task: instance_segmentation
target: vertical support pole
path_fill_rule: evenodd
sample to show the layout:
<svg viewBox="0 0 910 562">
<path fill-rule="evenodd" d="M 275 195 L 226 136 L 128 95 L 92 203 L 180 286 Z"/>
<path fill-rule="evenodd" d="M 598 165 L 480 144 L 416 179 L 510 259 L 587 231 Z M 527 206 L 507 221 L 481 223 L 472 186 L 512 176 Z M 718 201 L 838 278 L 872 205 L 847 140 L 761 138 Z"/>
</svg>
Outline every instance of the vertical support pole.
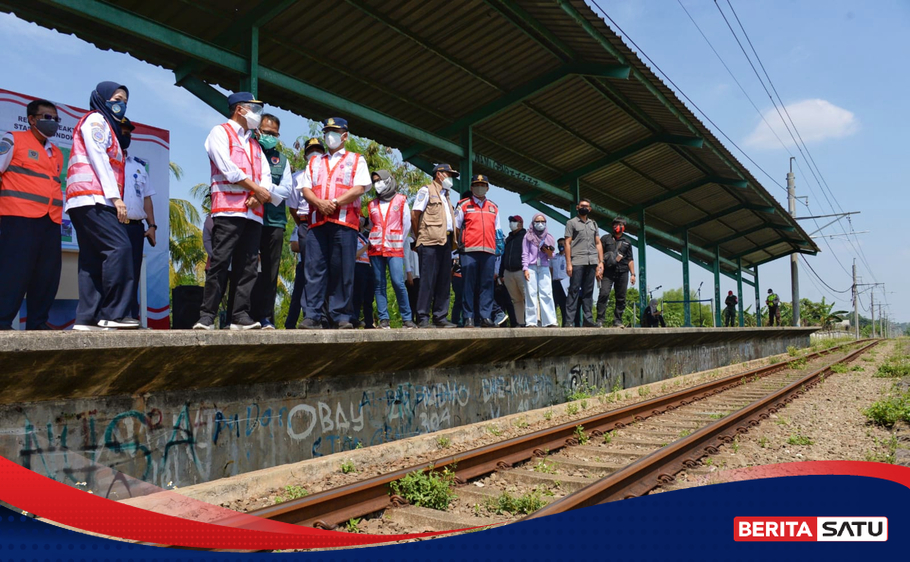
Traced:
<svg viewBox="0 0 910 562">
<path fill-rule="evenodd" d="M 721 299 L 720 276 L 720 251 L 719 246 L 715 246 L 715 254 L 713 263 L 714 287 L 714 304 L 715 326 L 719 327 L 724 326 L 721 315 Z"/>
<path fill-rule="evenodd" d="M 639 291 L 640 295 L 639 300 L 639 310 L 642 315 L 648 303 L 648 287 L 647 280 L 646 249 L 647 243 L 645 210 L 641 209 L 639 218 L 640 228 L 638 235 L 638 271 Z"/>
<path fill-rule="evenodd" d="M 465 154 L 461 160 L 459 169 L 461 180 L 461 188 L 460 193 L 463 194 L 469 190 L 471 185 L 471 179 L 473 175 L 473 139 L 472 128 L 469 124 L 461 133 L 461 143 Z"/>
<path fill-rule="evenodd" d="M 248 91 L 256 98 L 258 98 L 258 84 L 259 62 L 259 26 L 250 27 L 249 35 L 248 50 L 250 57 L 248 75 L 241 80 L 241 89 Z"/>
<path fill-rule="evenodd" d="M 856 268 L 856 260 L 854 257 L 853 262 L 853 267 L 852 271 L 853 277 L 853 284 L 852 288 L 854 311 L 854 325 L 855 339 L 859 340 L 860 334 L 858 312 L 858 298 Z"/>
<path fill-rule="evenodd" d="M 738 312 L 739 326 L 744 327 L 745 323 L 744 316 L 743 299 L 742 266 L 742 262 L 741 258 L 737 258 L 737 285 L 738 307 Z"/>
<path fill-rule="evenodd" d="M 580 183 L 578 178 L 573 178 L 570 183 L 570 189 L 573 199 L 575 207 L 577 206 L 581 198 L 580 189 Z M 570 213 L 570 215 L 574 215 L 574 208 Z"/>
<path fill-rule="evenodd" d="M 792 300 L 793 320 L 792 325 L 798 327 L 801 325 L 800 312 L 798 261 L 799 256 L 796 252 L 790 255 L 791 267 L 791 284 Z M 793 173 L 793 163 L 794 157 L 790 157 L 790 171 L 787 175 L 787 186 L 789 210 L 791 216 L 796 217 L 795 180 L 795 176 Z"/>
<path fill-rule="evenodd" d="M 871 337 L 874 338 L 876 337 L 875 318 L 875 313 L 874 294 L 875 286 L 873 286 L 870 293 L 871 303 L 870 309 L 871 319 Z"/>
<path fill-rule="evenodd" d="M 756 327 L 762 327 L 761 301 L 760 288 L 759 283 L 758 266 L 754 266 L 753 270 L 754 278 L 755 309 Z"/>
<path fill-rule="evenodd" d="M 682 260 L 683 272 L 683 289 L 684 311 L 684 327 L 692 327 L 691 316 L 690 287 L 689 256 L 689 233 L 687 228 L 683 234 Z"/>
</svg>

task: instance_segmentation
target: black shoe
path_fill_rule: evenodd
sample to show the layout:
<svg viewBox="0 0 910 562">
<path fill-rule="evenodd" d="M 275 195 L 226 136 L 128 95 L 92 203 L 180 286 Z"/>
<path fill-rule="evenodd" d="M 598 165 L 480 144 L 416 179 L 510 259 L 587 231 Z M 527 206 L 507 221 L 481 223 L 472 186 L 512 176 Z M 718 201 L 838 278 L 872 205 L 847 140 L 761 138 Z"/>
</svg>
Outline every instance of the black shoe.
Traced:
<svg viewBox="0 0 910 562">
<path fill-rule="evenodd" d="M 596 324 L 592 322 L 585 320 L 583 323 L 583 327 L 590 328 L 597 327 L 601 327 Z"/>
<path fill-rule="evenodd" d="M 341 330 L 345 330 L 354 329 L 354 325 L 350 322 L 346 321 L 342 321 L 337 323 L 337 329 Z"/>
<path fill-rule="evenodd" d="M 492 320 L 487 318 L 483 318 L 481 323 L 481 327 L 484 328 L 489 328 L 496 327 L 496 325 Z"/>
<path fill-rule="evenodd" d="M 14 328 L 10 325 L 0 325 L 0 331 L 14 331 Z"/>
<path fill-rule="evenodd" d="M 364 328 L 365 327 L 365 323 L 361 321 L 357 320 L 359 321 L 355 321 L 351 322 L 352 325 L 354 329 Z"/>
<path fill-rule="evenodd" d="M 622 321 L 616 320 L 614 320 L 612 327 L 617 328 L 623 328 L 625 327 Z"/>
<path fill-rule="evenodd" d="M 595 322 L 594 327 L 601 328 L 603 327 L 603 322 L 599 320 Z"/>
<path fill-rule="evenodd" d="M 384 319 L 379 321 L 379 328 L 382 329 L 390 329 L 390 324 L 389 320 Z M 407 321 L 406 320 L 405 325 L 410 322 L 411 326 L 416 328 L 416 326 L 413 322 Z"/>
<path fill-rule="evenodd" d="M 418 328 L 425 329 L 434 328 L 433 324 L 431 323 L 430 323 L 429 319 L 424 319 L 419 322 L 418 327 Z"/>
<path fill-rule="evenodd" d="M 304 318 L 297 326 L 298 329 L 315 330 L 319 330 L 323 329 L 322 323 L 308 318 Z"/>
<path fill-rule="evenodd" d="M 43 323 L 33 328 L 28 329 L 30 330 L 37 331 L 51 331 L 55 329 L 53 328 L 46 323 Z"/>
<path fill-rule="evenodd" d="M 415 329 L 418 327 L 417 326 L 413 321 L 407 320 L 403 322 L 402 328 L 405 329 Z"/>
<path fill-rule="evenodd" d="M 442 319 L 442 320 L 437 321 L 434 323 L 436 328 L 456 328 L 457 326 L 456 324 L 451 322 L 446 319 Z"/>
<path fill-rule="evenodd" d="M 464 319 L 463 327 L 466 328 L 473 328 L 475 327 L 473 319 L 466 319 L 465 321 Z"/>
</svg>

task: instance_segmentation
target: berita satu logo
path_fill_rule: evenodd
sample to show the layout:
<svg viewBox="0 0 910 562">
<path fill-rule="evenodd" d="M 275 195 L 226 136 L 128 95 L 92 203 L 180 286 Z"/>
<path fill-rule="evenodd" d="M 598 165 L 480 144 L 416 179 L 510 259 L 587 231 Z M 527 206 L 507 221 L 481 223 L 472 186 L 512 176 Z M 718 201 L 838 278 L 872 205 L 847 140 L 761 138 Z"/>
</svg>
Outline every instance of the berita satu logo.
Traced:
<svg viewBox="0 0 910 562">
<path fill-rule="evenodd" d="M 773 541 L 777 542 L 794 541 L 817 542 L 884 542 L 888 540 L 888 517 L 734 517 L 734 540 L 738 542 Z"/>
</svg>

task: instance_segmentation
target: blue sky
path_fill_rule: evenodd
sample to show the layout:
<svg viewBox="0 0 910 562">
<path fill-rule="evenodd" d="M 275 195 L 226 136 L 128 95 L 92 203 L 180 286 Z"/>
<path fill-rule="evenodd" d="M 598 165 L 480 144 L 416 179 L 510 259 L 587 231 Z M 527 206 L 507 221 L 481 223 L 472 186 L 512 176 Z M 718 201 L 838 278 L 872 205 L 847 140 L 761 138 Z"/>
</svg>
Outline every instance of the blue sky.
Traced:
<svg viewBox="0 0 910 562">
<path fill-rule="evenodd" d="M 837 238 L 819 242 L 823 252 L 807 260 L 834 291 L 847 290 L 852 282 L 848 272 L 860 248 L 870 267 L 857 258 L 862 283 L 886 282 L 888 295 L 879 290 L 875 301 L 887 300 L 894 320 L 910 321 L 910 294 L 904 290 L 904 280 L 910 271 L 910 247 L 904 239 L 909 208 L 906 190 L 910 169 L 901 124 L 910 123 L 910 107 L 905 100 L 908 87 L 906 30 L 910 24 L 910 3 L 882 0 L 874 2 L 820 1 L 751 1 L 733 0 L 733 5 L 837 202 L 833 206 L 863 213 L 852 217 L 853 229 L 864 232 L 853 245 Z M 833 212 L 790 138 L 712 0 L 681 0 L 787 147 L 782 146 L 731 78 L 676 0 L 624 1 L 597 0 L 623 30 L 735 143 L 783 186 L 790 154 L 797 156 L 804 173 L 797 170 L 797 195 L 809 195 L 809 207 L 798 205 L 798 216 Z M 187 197 L 189 186 L 207 180 L 209 166 L 202 146 L 206 134 L 222 117 L 182 88 L 173 85 L 173 73 L 114 52 L 101 51 L 86 42 L 0 14 L 0 31 L 7 45 L 21 45 L 5 62 L 1 88 L 85 107 L 96 82 L 115 79 L 131 87 L 130 118 L 171 131 L 171 159 L 185 168 L 185 180 L 171 183 L 171 197 Z M 682 286 L 681 264 L 651 249 L 648 253 L 648 285 L 669 288 Z M 762 293 L 771 286 L 787 301 L 790 295 L 789 260 L 782 259 L 759 268 Z M 850 295 L 829 291 L 801 264 L 801 296 L 817 300 L 834 298 L 840 308 L 850 308 Z M 489 196 L 508 214 L 519 213 L 528 221 L 534 210 L 519 203 L 517 195 L 494 187 Z M 786 193 L 725 140 L 726 145 L 786 208 Z M 307 120 L 287 112 L 268 108 L 281 117 L 284 140 L 307 132 Z M 704 282 L 701 298 L 710 298 L 713 282 L 710 273 L 692 266 L 692 289 Z M 722 290 L 736 289 L 733 281 L 722 277 Z M 745 303 L 752 303 L 751 288 L 744 286 Z M 816 227 L 810 222 L 804 225 L 810 233 Z M 860 300 L 868 308 L 868 292 Z M 719 3 L 731 17 L 725 0 Z"/>
</svg>

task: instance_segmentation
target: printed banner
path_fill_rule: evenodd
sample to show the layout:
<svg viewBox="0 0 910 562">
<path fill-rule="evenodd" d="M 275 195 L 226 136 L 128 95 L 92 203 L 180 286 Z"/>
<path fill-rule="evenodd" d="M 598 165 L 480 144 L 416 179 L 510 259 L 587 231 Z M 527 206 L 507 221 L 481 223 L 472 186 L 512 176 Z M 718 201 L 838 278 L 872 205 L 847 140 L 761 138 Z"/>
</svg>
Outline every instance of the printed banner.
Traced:
<svg viewBox="0 0 910 562">
<path fill-rule="evenodd" d="M 147 162 L 150 183 L 157 193 L 153 198 L 157 228 L 157 245 L 153 248 L 146 241 L 144 253 L 146 262 L 147 305 L 148 327 L 166 330 L 169 326 L 169 182 L 169 131 L 133 122 L 136 128 L 133 132 L 129 153 Z M 25 108 L 35 97 L 0 89 L 0 134 L 10 131 L 24 131 L 29 129 Z M 75 127 L 78 121 L 88 110 L 50 100 L 56 105 L 61 119 L 59 130 L 53 141 L 62 151 L 65 161 L 61 174 L 62 189 L 65 193 L 66 171 Z M 71 328 L 75 319 L 75 299 L 62 297 L 59 293 L 49 321 L 54 327 Z M 68 217 L 64 215 L 61 230 L 61 249 L 68 254 L 78 252 L 78 241 Z M 76 277 L 64 275 L 62 284 L 75 284 Z M 73 286 L 63 294 L 71 296 L 76 292 Z M 19 321 L 24 325 L 24 307 Z"/>
</svg>

